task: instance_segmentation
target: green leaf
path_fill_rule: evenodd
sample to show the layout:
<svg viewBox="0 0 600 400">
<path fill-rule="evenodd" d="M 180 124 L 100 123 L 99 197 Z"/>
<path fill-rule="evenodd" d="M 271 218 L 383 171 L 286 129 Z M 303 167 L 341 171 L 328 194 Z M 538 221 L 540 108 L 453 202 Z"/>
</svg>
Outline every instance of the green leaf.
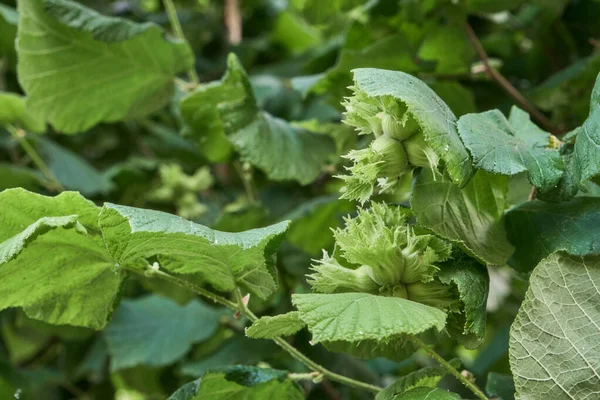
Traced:
<svg viewBox="0 0 600 400">
<path fill-rule="evenodd" d="M 451 25 L 439 25 L 435 28 L 430 30 L 423 40 L 418 54 L 420 58 L 427 61 L 437 61 L 435 72 L 442 74 L 459 74 L 468 72 L 474 55 L 474 50 L 463 27 L 457 24 Z M 452 48 L 452 52 L 447 50 Z"/>
<path fill-rule="evenodd" d="M 99 234 L 98 217 L 100 209 L 77 193 L 65 192 L 53 198 L 31 193 L 21 189 L 11 189 L 0 193 L 0 246 L 5 249 L 12 248 L 0 261 L 0 309 L 11 307 L 22 307 L 28 316 L 53 324 L 66 324 L 100 329 L 104 327 L 119 296 L 122 283 L 122 276 L 114 270 L 114 265 Z M 72 229 L 73 224 L 80 229 Z"/>
<path fill-rule="evenodd" d="M 463 398 L 455 393 L 450 392 L 446 390 L 438 388 L 433 388 L 419 387 L 411 390 L 407 392 L 403 393 L 391 398 L 391 400 L 460 400 Z"/>
<path fill-rule="evenodd" d="M 384 341 L 400 334 L 417 334 L 435 327 L 439 331 L 445 327 L 446 313 L 436 308 L 402 298 L 380 296 L 363 293 L 340 293 L 338 294 L 292 294 L 292 301 L 300 313 L 300 317 L 307 325 L 312 334 L 314 343 L 336 341 L 357 342 L 370 339 L 380 341 Z"/>
<path fill-rule="evenodd" d="M 0 125 L 14 124 L 17 125 L 25 130 L 38 133 L 43 133 L 46 129 L 45 122 L 30 112 L 26 107 L 25 102 L 25 98 L 17 94 L 13 93 L 0 91 Z"/>
<path fill-rule="evenodd" d="M 231 143 L 244 159 L 261 170 L 272 180 L 293 180 L 305 185 L 315 180 L 328 160 L 331 154 L 335 153 L 335 144 L 331 138 L 296 127 L 259 109 L 247 75 L 241 64 L 235 55 L 231 54 L 228 59 L 228 70 L 222 80 L 201 86 L 183 99 L 180 104 L 182 117 L 186 125 L 183 132 L 186 136 L 191 136 L 206 156 L 213 161 L 224 161 L 230 156 L 229 143 Z"/>
<path fill-rule="evenodd" d="M 227 400 L 237 398 L 247 400 L 282 399 L 289 400 L 303 400 L 304 396 L 298 385 L 287 378 L 287 371 L 276 370 L 245 366 L 235 366 L 218 370 L 208 371 L 198 380 L 185 385 L 170 396 L 168 400 Z"/>
<path fill-rule="evenodd" d="M 0 163 L 0 176 L 2 176 L 2 180 L 0 180 L 0 191 L 6 189 L 20 187 L 29 190 L 38 189 L 43 178 L 40 172 L 33 169 L 24 167 L 15 166 L 11 164 L 4 163 Z"/>
<path fill-rule="evenodd" d="M 300 317 L 300 312 L 294 311 L 290 313 L 273 316 L 268 316 L 262 317 L 256 321 L 249 327 L 245 330 L 247 337 L 258 339 L 272 339 L 281 336 L 286 336 L 293 335 L 305 326 L 304 322 Z"/>
<path fill-rule="evenodd" d="M 459 315 L 451 314 L 448 321 L 448 332 L 467 348 L 476 348 L 483 342 L 485 333 L 487 313 L 486 307 L 489 288 L 489 276 L 486 268 L 473 259 L 466 257 L 461 253 L 442 266 L 438 276 L 441 282 L 447 284 L 454 284 L 458 290 L 459 297 L 463 305 L 463 312 Z"/>
<path fill-rule="evenodd" d="M 36 137 L 36 148 L 46 163 L 48 167 L 61 184 L 68 189 L 78 191 L 85 196 L 95 196 L 101 194 L 106 194 L 112 190 L 114 186 L 110 179 L 105 175 L 101 173 L 85 160 L 76 153 L 44 137 Z"/>
<path fill-rule="evenodd" d="M 15 41 L 17 33 L 17 28 L 19 16 L 16 10 L 3 4 L 0 4 L 0 58 L 6 58 L 11 69 L 16 65 L 17 56 L 15 46 Z"/>
<path fill-rule="evenodd" d="M 488 396 L 496 398 L 499 400 L 514 400 L 515 387 L 512 375 L 505 375 L 494 372 L 490 372 L 488 375 L 485 390 Z"/>
<path fill-rule="evenodd" d="M 529 181 L 536 187 L 542 189 L 549 189 L 557 184 L 563 173 L 562 162 L 558 151 L 548 148 L 550 141 L 550 135 L 540 129 L 529 120 L 529 116 L 514 105 L 508 121 L 499 110 L 493 110 L 477 114 L 468 114 L 461 117 L 458 122 L 458 129 L 462 139 L 472 155 L 476 167 L 492 173 L 507 175 L 513 175 L 527 170 Z"/>
<path fill-rule="evenodd" d="M 199 361 L 185 363 L 181 369 L 181 373 L 186 376 L 199 377 L 208 370 L 219 368 L 235 364 L 255 364 L 267 358 L 281 349 L 272 340 L 250 339 L 244 336 L 236 335 L 222 344 L 215 353 L 203 356 Z"/>
<path fill-rule="evenodd" d="M 106 203 L 101 212 L 99 222 L 107 248 L 117 264 L 121 266 L 136 265 L 144 265 L 144 260 L 157 256 L 162 267 L 169 271 L 180 274 L 196 274 L 220 291 L 232 291 L 238 286 L 264 299 L 276 290 L 276 283 L 271 272 L 273 265 L 273 257 L 289 224 L 287 221 L 266 227 L 238 233 L 229 233 L 217 231 L 173 215 L 157 211 L 122 206 Z"/>
<path fill-rule="evenodd" d="M 531 275 L 529 288 L 511 329 L 510 346 L 510 359 L 511 369 L 514 375 L 517 398 L 538 399 L 576 399 L 595 398 L 600 390 L 600 378 L 598 348 L 600 336 L 600 310 L 596 304 L 600 292 L 597 287 L 600 280 L 600 257 L 596 256 L 581 257 L 568 255 L 562 252 L 556 252 L 540 262 Z"/>
<path fill-rule="evenodd" d="M 405 103 L 408 110 L 423 131 L 426 141 L 445 162 L 447 170 L 454 182 L 461 187 L 466 185 L 474 172 L 470 162 L 470 157 L 459 137 L 456 127 L 456 117 L 447 105 L 441 100 L 437 94 L 422 81 L 412 76 L 402 72 L 367 68 L 354 69 L 354 81 L 356 87 L 371 97 L 390 96 Z"/>
<path fill-rule="evenodd" d="M 528 202 L 510 210 L 506 216 L 506 228 L 510 241 L 516 246 L 516 251 L 510 260 L 509 265 L 521 272 L 531 271 L 541 260 L 557 250 L 563 250 L 571 254 L 582 256 L 600 254 L 600 244 L 598 240 L 600 233 L 600 198 L 590 197 L 576 197 L 570 201 L 556 204 L 552 204 L 539 201 Z"/>
<path fill-rule="evenodd" d="M 286 236 L 286 240 L 307 253 L 315 256 L 321 254 L 322 249 L 332 248 L 334 243 L 333 235 L 330 230 L 339 226 L 341 222 L 341 216 L 354 210 L 354 208 L 351 202 L 344 200 L 339 200 L 337 196 L 328 195 L 314 198 L 305 202 L 284 217 L 292 221 L 289 231 Z"/>
<path fill-rule="evenodd" d="M 578 130 L 574 151 L 577 165 L 579 170 L 579 182 L 582 183 L 595 176 L 600 174 L 600 103 L 593 105 L 589 116 Z M 600 88 L 600 82 L 596 85 Z"/>
<path fill-rule="evenodd" d="M 433 170 L 423 169 L 416 180 L 411 199 L 411 206 L 419 224 L 431 230 L 435 233 L 451 241 L 459 246 L 482 263 L 490 265 L 504 265 L 514 251 L 507 239 L 502 219 L 504 210 L 506 208 L 507 178 L 479 171 L 463 190 L 439 175 L 435 176 Z"/>
<path fill-rule="evenodd" d="M 183 307 L 166 298 L 154 295 L 130 300 L 124 300 L 116 310 L 111 321 L 103 333 L 111 358 L 111 370 L 114 371 L 139 365 L 145 365 L 157 367 L 167 365 L 176 361 L 189 351 L 194 343 L 208 339 L 217 329 L 221 312 L 217 309 L 206 305 L 198 300 L 192 300 Z"/>
<path fill-rule="evenodd" d="M 64 0 L 24 0 L 19 3 L 20 18 L 17 43 L 19 80 L 28 96 L 27 105 L 34 115 L 49 121 L 56 129 L 66 133 L 74 133 L 86 130 L 100 122 L 111 122 L 125 119 L 140 118 L 162 107 L 168 100 L 173 91 L 174 75 L 193 67 L 193 55 L 188 45 L 182 41 L 168 39 L 160 27 L 151 23 L 138 24 L 122 19 L 102 16 L 94 11 L 76 3 Z"/>
<path fill-rule="evenodd" d="M 442 367 L 438 366 L 436 367 L 426 367 L 406 375 L 397 380 L 377 394 L 374 400 L 394 400 L 398 396 L 415 388 L 420 387 L 435 388 L 441 379 L 449 373 Z M 456 368 L 460 368 L 460 361 L 456 360 L 453 360 L 449 362 Z"/>
</svg>

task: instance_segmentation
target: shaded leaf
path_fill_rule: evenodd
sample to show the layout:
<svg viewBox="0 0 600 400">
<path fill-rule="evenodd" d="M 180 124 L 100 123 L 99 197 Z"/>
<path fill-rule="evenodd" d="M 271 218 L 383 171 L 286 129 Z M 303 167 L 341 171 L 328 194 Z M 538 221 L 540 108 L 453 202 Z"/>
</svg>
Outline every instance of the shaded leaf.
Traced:
<svg viewBox="0 0 600 400">
<path fill-rule="evenodd" d="M 458 245 L 478 260 L 489 265 L 504 265 L 515 250 L 507 240 L 502 219 L 504 210 L 506 206 L 507 178 L 479 171 L 464 189 L 460 188 L 441 176 L 434 176 L 434 171 L 423 168 L 416 180 L 411 199 L 411 206 L 419 224 L 427 228 Z"/>
<path fill-rule="evenodd" d="M 510 348 L 510 357 L 511 369 L 514 375 L 517 398 L 538 399 L 576 399 L 595 398 L 600 388 L 600 310 L 596 304 L 600 294 L 597 283 L 600 279 L 600 257 L 596 256 L 581 257 L 568 255 L 562 252 L 556 252 L 540 262 L 531 275 L 529 288 L 511 329 Z"/>
<path fill-rule="evenodd" d="M 187 384 L 171 395 L 168 400 L 228 400 L 234 398 L 240 398 L 246 400 L 281 399 L 292 400 L 303 400 L 304 396 L 298 385 L 287 378 L 287 371 L 283 371 L 246 366 L 235 366 L 227 368 L 208 371 L 198 380 Z"/>
<path fill-rule="evenodd" d="M 494 372 L 490 372 L 488 375 L 485 390 L 488 396 L 496 398 L 499 400 L 514 400 L 515 388 L 513 378 L 511 375 L 505 375 Z"/>
<path fill-rule="evenodd" d="M 27 110 L 25 104 L 25 98 L 15 93 L 5 92 L 0 91 L 0 125 L 14 124 L 25 130 L 38 133 L 44 132 L 46 128 L 44 120 L 40 120 L 38 117 Z"/>
<path fill-rule="evenodd" d="M 180 105 L 182 116 L 186 125 L 182 133 L 193 138 L 206 156 L 213 161 L 224 161 L 230 156 L 230 142 L 243 158 L 262 171 L 272 180 L 294 180 L 305 185 L 316 179 L 329 158 L 335 151 L 335 144 L 329 137 L 294 126 L 259 109 L 248 76 L 236 56 L 232 53 L 228 59 L 228 69 L 222 80 L 201 86 L 182 100 Z"/>
<path fill-rule="evenodd" d="M 17 33 L 17 27 L 19 16 L 16 10 L 4 4 L 0 4 L 0 58 L 6 58 L 10 67 L 14 67 L 16 64 L 17 56 L 15 46 L 15 41 Z"/>
<path fill-rule="evenodd" d="M 441 379 L 449 373 L 442 367 L 438 366 L 436 367 L 426 367 L 405 375 L 397 380 L 377 394 L 375 400 L 394 400 L 398 396 L 415 388 L 420 387 L 435 388 Z M 459 368 L 461 364 L 459 360 L 451 360 L 450 362 L 455 368 Z"/>
<path fill-rule="evenodd" d="M 246 328 L 245 332 L 248 337 L 258 339 L 272 339 L 276 337 L 293 335 L 294 334 L 305 326 L 304 322 L 300 317 L 300 312 L 294 311 L 289 313 L 273 316 L 266 316 L 262 317 L 253 323 L 250 327 Z"/>
<path fill-rule="evenodd" d="M 103 333 L 111 358 L 111 369 L 114 371 L 139 365 L 160 366 L 171 364 L 183 356 L 191 347 L 195 343 L 209 338 L 217 329 L 221 313 L 218 309 L 210 307 L 195 299 L 182 306 L 166 298 L 158 296 L 148 296 L 141 298 L 123 301 L 115 312 L 111 321 Z"/>
<path fill-rule="evenodd" d="M 448 330 L 458 341 L 468 348 L 476 348 L 483 342 L 485 333 L 487 314 L 486 306 L 489 288 L 489 276 L 486 268 L 473 259 L 455 254 L 454 258 L 442 266 L 438 276 L 441 282 L 448 284 L 454 284 L 458 290 L 459 296 L 464 308 L 460 315 L 453 314 L 449 317 Z"/>
<path fill-rule="evenodd" d="M 110 122 L 126 119 L 142 117 L 163 106 L 168 100 L 173 91 L 173 79 L 176 74 L 193 67 L 193 54 L 185 42 L 167 39 L 163 30 L 157 25 L 150 23 L 138 24 L 122 19 L 103 16 L 77 3 L 64 0 L 24 0 L 19 3 L 20 18 L 18 28 L 17 51 L 19 56 L 18 69 L 19 80 L 27 95 L 27 106 L 35 115 L 48 121 L 58 130 L 68 133 L 81 132 L 100 122 Z"/>
<path fill-rule="evenodd" d="M 588 197 L 577 197 L 567 202 L 553 204 L 537 201 L 525 203 L 510 210 L 506 215 L 506 228 L 509 239 L 516 247 L 516 251 L 509 261 L 509 265 L 521 272 L 531 271 L 541 260 L 557 250 L 563 250 L 571 254 L 583 256 L 600 254 L 600 198 Z"/>
<path fill-rule="evenodd" d="M 36 140 L 36 147 L 50 170 L 63 186 L 70 190 L 75 190 L 80 192 L 86 196 L 95 196 L 101 194 L 106 194 L 113 189 L 113 184 L 107 175 L 101 173 L 84 159 L 76 153 L 69 150 L 44 137 L 38 137 Z"/>
</svg>

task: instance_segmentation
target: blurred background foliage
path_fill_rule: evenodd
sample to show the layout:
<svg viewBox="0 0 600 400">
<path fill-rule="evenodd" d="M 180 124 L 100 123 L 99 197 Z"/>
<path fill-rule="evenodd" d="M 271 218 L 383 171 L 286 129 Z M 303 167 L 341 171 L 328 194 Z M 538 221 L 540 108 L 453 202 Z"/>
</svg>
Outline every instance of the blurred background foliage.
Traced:
<svg viewBox="0 0 600 400">
<path fill-rule="evenodd" d="M 267 301 L 251 300 L 252 308 L 263 314 L 276 314 L 290 310 L 289 293 L 308 291 L 304 276 L 312 258 L 319 257 L 323 248 L 332 252 L 334 244 L 330 229 L 340 225 L 342 216 L 355 212 L 355 204 L 337 199 L 341 182 L 333 177 L 343 169 L 343 153 L 364 145 L 351 128 L 341 124 L 341 100 L 350 94 L 352 68 L 371 67 L 399 70 L 412 74 L 427 82 L 458 115 L 495 108 L 507 112 L 516 100 L 487 68 L 492 66 L 544 116 L 536 122 L 560 135 L 581 124 L 588 114 L 590 93 L 600 65 L 600 1 L 594 0 L 225 0 L 180 0 L 175 2 L 184 32 L 195 53 L 197 72 L 202 83 L 222 78 L 229 52 L 235 52 L 248 72 L 259 106 L 275 116 L 333 139 L 336 149 L 315 181 L 306 185 L 290 182 L 274 182 L 233 154 L 218 163 L 210 162 L 205 152 L 179 133 L 183 125 L 177 102 L 185 93 L 184 81 L 168 106 L 143 120 L 98 125 L 75 136 L 54 131 L 26 137 L 64 188 L 77 191 L 99 203 L 105 201 L 167 211 L 220 230 L 239 231 L 287 219 L 294 221 L 278 257 L 279 292 Z M 270 342 L 247 339 L 243 334 L 243 323 L 227 312 L 215 312 L 214 307 L 200 303 L 196 318 L 201 337 L 178 332 L 177 340 L 185 344 L 185 354 L 175 359 L 135 357 L 124 361 L 108 345 L 115 323 L 133 323 L 125 317 L 115 319 L 105 332 L 47 325 L 27 318 L 19 309 L 0 312 L 0 398 L 45 399 L 164 399 L 183 383 L 201 375 L 207 368 L 235 363 L 267 365 L 299 372 L 303 367 Z M 508 330 L 526 290 L 527 281 L 509 270 L 491 271 L 487 340 L 479 350 L 467 351 L 449 341 L 438 347 L 447 360 L 458 356 L 481 383 L 492 385 L 510 372 L 508 364 Z M 335 371 L 370 383 L 389 384 L 394 378 L 431 362 L 420 353 L 398 364 L 381 358 L 364 362 L 308 345 L 309 334 L 302 330 L 293 343 L 312 358 Z M 31 159 L 8 133 L 0 128 L 0 189 L 22 187 L 50 195 L 58 190 L 35 167 Z M 132 277 L 127 283 L 123 297 L 138 298 L 152 292 L 161 296 L 162 302 L 123 303 L 153 317 L 155 325 L 176 326 L 176 319 L 190 316 L 157 312 L 156 307 L 190 304 L 195 295 L 161 282 Z M 0 91 L 22 93 L 15 73 L 16 57 L 14 46 L 18 16 L 12 0 L 0 0 Z M 156 23 L 170 29 L 160 0 L 85 0 L 80 2 L 106 15 Z M 362 399 L 372 395 L 328 382 L 317 384 L 304 383 L 308 399 Z M 517 176 L 511 190 L 513 204 L 527 197 L 530 187 L 522 176 Z M 405 203 L 407 190 L 383 197 L 388 201 Z M 448 378 L 444 386 L 465 393 L 458 383 Z M 115 314 L 128 312 L 122 305 Z"/>
</svg>

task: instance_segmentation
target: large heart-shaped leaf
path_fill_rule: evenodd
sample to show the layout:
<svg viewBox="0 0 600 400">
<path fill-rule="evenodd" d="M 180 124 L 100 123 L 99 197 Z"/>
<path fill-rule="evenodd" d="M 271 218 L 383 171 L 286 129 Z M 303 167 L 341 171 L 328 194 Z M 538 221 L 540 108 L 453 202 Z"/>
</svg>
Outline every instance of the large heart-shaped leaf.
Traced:
<svg viewBox="0 0 600 400">
<path fill-rule="evenodd" d="M 67 0 L 24 0 L 19 2 L 20 15 L 17 44 L 19 81 L 27 94 L 27 105 L 31 112 L 48 121 L 57 129 L 66 133 L 74 133 L 83 131 L 100 122 L 110 122 L 125 119 L 142 117 L 164 105 L 173 91 L 173 84 L 175 75 L 193 66 L 193 54 L 186 43 L 165 38 L 165 32 L 158 26 L 151 23 L 138 24 L 122 19 L 103 16 L 88 8 Z"/>
</svg>

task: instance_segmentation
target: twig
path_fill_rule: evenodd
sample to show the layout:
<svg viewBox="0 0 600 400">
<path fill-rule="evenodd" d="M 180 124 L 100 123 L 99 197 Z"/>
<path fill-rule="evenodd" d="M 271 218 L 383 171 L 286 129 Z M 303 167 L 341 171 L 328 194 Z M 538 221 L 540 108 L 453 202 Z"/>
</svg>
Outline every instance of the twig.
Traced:
<svg viewBox="0 0 600 400">
<path fill-rule="evenodd" d="M 228 39 L 229 43 L 233 45 L 237 45 L 241 42 L 242 38 L 242 21 L 240 9 L 239 4 L 239 0 L 225 0 L 224 13 L 224 22 L 228 32 Z"/>
<path fill-rule="evenodd" d="M 144 274 L 164 279 L 196 292 L 196 293 L 206 297 L 215 302 L 223 305 L 243 315 L 252 322 L 256 321 L 259 318 L 248 308 L 239 288 L 234 289 L 235 303 L 221 296 L 204 289 L 192 283 L 156 269 L 149 267 L 144 271 L 132 268 L 125 268 L 129 271 L 138 274 Z M 349 386 L 373 392 L 380 392 L 382 388 L 363 382 L 358 381 L 335 373 L 318 364 L 303 354 L 283 339 L 279 337 L 273 340 L 289 354 L 310 369 L 330 379 Z"/>
<path fill-rule="evenodd" d="M 258 204 L 258 197 L 256 193 L 256 189 L 254 186 L 252 179 L 251 172 L 245 168 L 239 161 L 235 161 L 233 164 L 242 182 L 247 196 L 250 203 L 254 204 Z"/>
<path fill-rule="evenodd" d="M 486 75 L 498 83 L 503 90 L 517 103 L 524 109 L 545 129 L 553 133 L 558 134 L 560 132 L 544 114 L 542 113 L 528 100 L 502 75 L 490 65 L 488 56 L 477 36 L 470 25 L 467 23 L 465 27 L 466 32 L 474 48 L 482 62 L 484 64 Z"/>
<path fill-rule="evenodd" d="M 487 396 L 472 382 L 469 380 L 458 371 L 448 362 L 442 357 L 438 354 L 425 343 L 416 337 L 412 335 L 407 335 L 408 340 L 412 341 L 418 347 L 426 351 L 429 356 L 435 360 L 447 371 L 460 381 L 464 385 L 474 393 L 479 399 L 484 400 L 488 400 Z"/>
<path fill-rule="evenodd" d="M 61 183 L 51 171 L 33 147 L 29 143 L 26 139 L 26 132 L 23 130 L 10 125 L 5 126 L 5 128 L 20 145 L 37 167 L 52 184 L 54 189 L 60 192 L 64 191 L 65 189 Z"/>
<path fill-rule="evenodd" d="M 178 18 L 176 9 L 174 4 L 172 0 L 162 0 L 169 19 L 171 27 L 173 30 L 176 37 L 182 41 L 186 41 L 180 22 Z M 199 84 L 199 79 L 194 66 L 192 66 L 188 71 L 188 76 L 191 82 L 196 86 Z"/>
</svg>

